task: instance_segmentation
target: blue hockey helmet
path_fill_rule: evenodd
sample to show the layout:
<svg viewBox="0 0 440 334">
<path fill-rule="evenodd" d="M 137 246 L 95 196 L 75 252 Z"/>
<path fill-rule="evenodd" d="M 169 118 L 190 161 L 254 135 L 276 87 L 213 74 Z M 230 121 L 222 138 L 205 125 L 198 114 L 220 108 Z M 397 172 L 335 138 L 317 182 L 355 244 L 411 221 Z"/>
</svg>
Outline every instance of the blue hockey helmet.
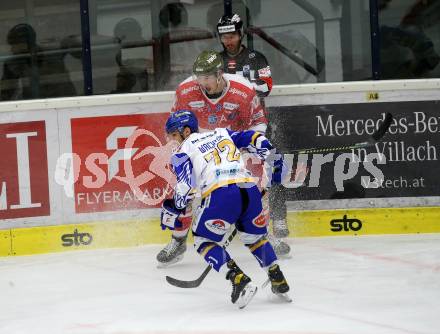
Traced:
<svg viewBox="0 0 440 334">
<path fill-rule="evenodd" d="M 192 111 L 184 109 L 175 111 L 171 114 L 166 123 L 166 132 L 171 133 L 175 131 L 179 131 L 179 133 L 183 132 L 185 127 L 189 127 L 192 132 L 198 132 L 198 122 L 197 118 Z"/>
</svg>

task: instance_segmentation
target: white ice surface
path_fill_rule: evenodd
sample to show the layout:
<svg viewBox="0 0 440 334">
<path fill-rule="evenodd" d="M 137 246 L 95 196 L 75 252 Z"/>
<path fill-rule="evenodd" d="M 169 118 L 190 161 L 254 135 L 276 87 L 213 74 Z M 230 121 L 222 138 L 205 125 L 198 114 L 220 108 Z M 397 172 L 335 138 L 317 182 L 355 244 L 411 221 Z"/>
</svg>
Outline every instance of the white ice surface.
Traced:
<svg viewBox="0 0 440 334">
<path fill-rule="evenodd" d="M 289 241 L 293 249 L 293 258 L 281 261 L 282 268 L 292 288 L 293 304 L 279 302 L 268 290 L 260 290 L 250 304 L 242 311 L 230 303 L 230 283 L 213 270 L 201 286 L 195 289 L 181 289 L 168 285 L 164 278 L 166 274 L 183 279 L 194 279 L 206 266 L 190 246 L 183 261 L 167 269 L 156 269 L 155 256 L 161 246 L 149 246 L 134 248 L 75 252 L 0 259 L 0 334 L 29 333 L 78 333 L 82 334 L 107 333 L 118 334 L 173 333 L 253 333 L 330 334 L 440 334 L 440 235 L 426 234 L 419 235 L 313 238 L 294 239 Z M 266 275 L 245 247 L 235 242 L 231 247 L 231 253 L 242 268 L 258 285 L 264 282 Z"/>
</svg>

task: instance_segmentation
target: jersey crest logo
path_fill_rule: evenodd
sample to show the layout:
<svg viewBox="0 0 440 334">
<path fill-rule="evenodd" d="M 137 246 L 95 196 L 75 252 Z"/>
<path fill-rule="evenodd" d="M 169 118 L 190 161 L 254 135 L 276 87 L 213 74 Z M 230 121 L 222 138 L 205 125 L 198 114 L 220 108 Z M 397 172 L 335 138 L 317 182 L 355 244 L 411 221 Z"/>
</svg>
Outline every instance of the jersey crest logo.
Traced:
<svg viewBox="0 0 440 334">
<path fill-rule="evenodd" d="M 267 221 L 265 215 L 261 214 L 252 220 L 252 223 L 257 227 L 261 228 L 267 225 Z"/>
<path fill-rule="evenodd" d="M 223 220 L 219 219 L 214 219 L 216 220 L 207 220 L 205 223 L 206 228 L 210 231 L 216 234 L 221 234 L 219 235 L 225 234 L 228 229 L 230 224 Z"/>
<path fill-rule="evenodd" d="M 211 124 L 216 124 L 218 119 L 216 115 L 209 115 L 208 118 L 208 123 Z"/>
</svg>

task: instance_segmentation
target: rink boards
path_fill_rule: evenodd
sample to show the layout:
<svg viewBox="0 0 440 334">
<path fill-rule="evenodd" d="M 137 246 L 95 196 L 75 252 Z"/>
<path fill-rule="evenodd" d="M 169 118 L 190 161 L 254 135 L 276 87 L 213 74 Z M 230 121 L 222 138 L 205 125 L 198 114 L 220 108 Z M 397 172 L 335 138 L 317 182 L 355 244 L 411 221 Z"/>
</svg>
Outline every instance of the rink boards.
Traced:
<svg viewBox="0 0 440 334">
<path fill-rule="evenodd" d="M 161 201 L 171 193 L 172 172 L 166 167 L 168 150 L 162 128 L 172 104 L 173 92 L 150 93 L 12 102 L 0 103 L 0 149 L 2 156 L 0 163 L 0 256 L 19 255 L 112 247 L 124 247 L 155 243 L 166 243 L 170 234 L 160 230 L 158 220 Z M 402 189 L 402 198 L 395 188 L 392 198 L 374 198 L 374 206 L 360 199 L 346 200 L 303 200 L 290 202 L 288 217 L 292 237 L 316 236 L 417 233 L 440 233 L 439 212 L 440 196 L 438 183 L 433 181 L 424 189 Z M 267 102 L 268 108 L 283 108 L 291 106 L 312 106 L 325 103 L 329 105 L 359 103 L 371 103 L 378 107 L 376 116 L 381 115 L 380 102 L 413 101 L 440 101 L 440 80 L 421 80 L 285 86 L 275 87 Z M 419 173 L 432 172 L 428 176 L 436 178 L 437 155 L 440 150 L 435 141 L 440 137 L 434 130 L 440 127 L 440 122 L 431 114 L 417 114 L 417 139 L 429 134 L 430 142 L 416 152 L 426 159 L 412 176 L 427 183 L 428 178 L 421 179 Z M 326 130 L 330 126 L 325 123 L 322 129 Z"/>
<path fill-rule="evenodd" d="M 82 224 L 78 224 L 21 228 L 0 231 L 1 244 L 0 251 L 0 256 L 25 255 L 43 253 L 106 248 L 129 247 L 150 244 L 165 243 L 169 241 L 170 233 L 162 231 L 159 227 L 159 219 L 144 219 L 146 220 L 111 221 Z M 370 209 L 340 210 L 321 210 L 292 212 L 288 212 L 288 220 L 290 231 L 290 237 L 353 236 L 383 234 L 440 233 L 440 207 L 419 207 L 417 208 L 392 208 Z"/>
</svg>

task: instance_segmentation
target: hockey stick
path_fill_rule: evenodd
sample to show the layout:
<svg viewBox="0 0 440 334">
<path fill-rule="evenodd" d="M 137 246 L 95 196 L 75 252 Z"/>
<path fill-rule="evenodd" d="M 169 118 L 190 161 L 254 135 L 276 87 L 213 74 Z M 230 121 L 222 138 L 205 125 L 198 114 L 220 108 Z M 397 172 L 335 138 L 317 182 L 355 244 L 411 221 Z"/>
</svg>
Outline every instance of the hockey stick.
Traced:
<svg viewBox="0 0 440 334">
<path fill-rule="evenodd" d="M 318 153 L 323 153 L 343 151 L 349 151 L 354 149 L 365 148 L 373 146 L 382 138 L 387 131 L 391 124 L 393 119 L 392 113 L 387 113 L 385 118 L 383 122 L 380 126 L 371 136 L 367 141 L 353 144 L 354 145 L 342 146 L 337 146 L 325 148 L 314 148 L 302 149 L 294 150 L 294 152 L 299 154 Z"/>
<path fill-rule="evenodd" d="M 201 284 L 212 268 L 213 267 L 209 264 L 206 268 L 198 278 L 194 280 L 188 281 L 181 280 L 168 276 L 166 276 L 166 281 L 170 284 L 177 287 L 182 288 L 195 288 L 201 285 Z M 233 231 L 231 234 L 228 238 L 222 248 L 226 248 L 230 243 L 233 239 L 237 233 L 237 229 L 235 227 Z"/>
</svg>

